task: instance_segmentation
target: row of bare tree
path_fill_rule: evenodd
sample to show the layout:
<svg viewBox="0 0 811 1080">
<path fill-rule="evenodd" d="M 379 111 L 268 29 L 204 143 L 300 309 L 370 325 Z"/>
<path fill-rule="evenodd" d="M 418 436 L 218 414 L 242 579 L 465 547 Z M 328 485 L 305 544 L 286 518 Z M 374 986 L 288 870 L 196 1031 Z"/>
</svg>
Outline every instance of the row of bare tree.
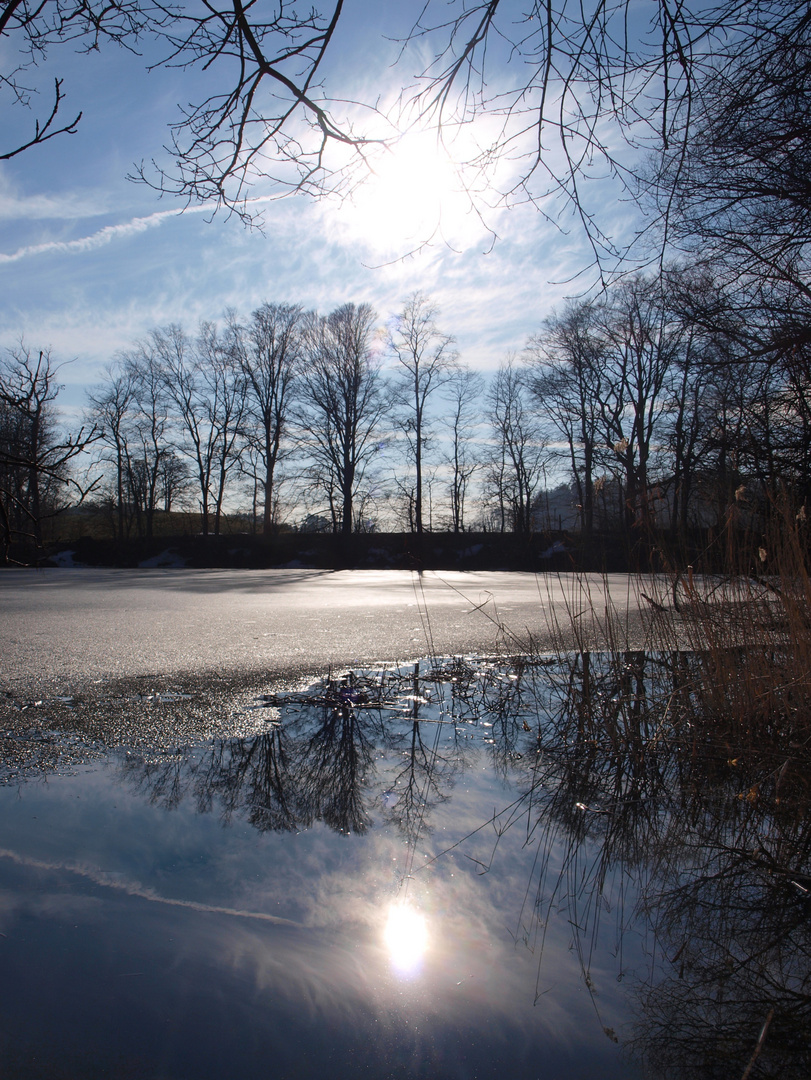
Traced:
<svg viewBox="0 0 811 1080">
<path fill-rule="evenodd" d="M 42 543 L 42 520 L 88 490 L 112 512 L 116 538 L 152 535 L 156 514 L 174 509 L 199 508 L 203 532 L 219 533 L 225 508 L 250 503 L 265 535 L 306 515 L 335 532 L 361 531 L 380 522 L 419 533 L 436 525 L 463 532 L 474 500 L 477 527 L 528 533 L 539 523 L 550 476 L 572 482 L 568 520 L 588 537 L 608 527 L 631 537 L 636 530 L 666 527 L 683 539 L 692 526 L 717 523 L 744 499 L 789 489 L 804 502 L 811 468 L 811 373 L 803 341 L 756 350 L 751 342 L 751 320 L 743 320 L 707 274 L 681 269 L 618 282 L 598 298 L 570 303 L 547 320 L 520 355 L 507 358 L 489 379 L 462 367 L 452 338 L 438 329 L 436 306 L 422 294 L 413 295 L 382 332 L 370 306 L 347 304 L 324 317 L 290 304 L 263 304 L 245 321 L 230 311 L 221 327 L 204 322 L 193 337 L 177 325 L 155 330 L 116 360 L 90 398 L 84 428 L 71 436 L 62 435 L 53 410 L 58 369 L 49 356 L 20 349 L 7 354 L 0 372 L 0 506 L 6 542 L 26 532 Z M 95 469 L 83 488 L 70 471 L 81 450 L 91 450 Z M 444 519 L 433 513 L 438 476 L 444 493 Z"/>
<path fill-rule="evenodd" d="M 716 284 L 702 272 L 674 270 L 652 279 L 636 278 L 619 283 L 599 300 L 573 303 L 551 318 L 530 343 L 530 385 L 573 478 L 584 533 L 592 534 L 608 490 L 613 500 L 613 519 L 627 531 L 664 525 L 683 538 L 691 526 L 719 523 L 736 507 L 789 491 L 799 504 L 808 499 L 811 470 L 811 357 L 806 343 L 796 339 L 764 348 L 765 336 L 752 332 L 752 325 L 724 299 Z"/>
<path fill-rule="evenodd" d="M 463 528 L 465 460 L 462 425 L 477 380 L 460 366 L 451 338 L 438 330 L 434 305 L 422 294 L 413 295 L 384 335 L 376 329 L 376 315 L 368 305 L 347 304 L 324 316 L 304 311 L 300 305 L 265 303 L 245 322 L 229 311 L 222 329 L 205 322 L 194 337 L 177 325 L 153 330 L 146 339 L 117 359 L 104 383 L 90 397 L 89 423 L 99 431 L 99 462 L 108 465 L 119 538 L 127 534 L 133 515 L 139 532 L 149 536 L 156 511 L 170 509 L 194 488 L 205 531 L 218 532 L 229 488 L 250 491 L 254 508 L 261 507 L 262 532 L 269 535 L 283 519 L 283 484 L 294 488 L 286 504 L 313 509 L 338 533 L 361 529 L 378 502 L 398 484 L 384 482 L 382 461 L 394 462 L 394 447 L 411 462 L 410 478 L 399 480 L 400 493 L 408 500 L 410 526 L 422 532 L 424 457 L 438 419 L 429 407 L 436 392 L 450 393 L 457 401 L 455 476 L 456 528 Z M 386 358 L 392 362 L 387 378 L 382 371 Z"/>
</svg>

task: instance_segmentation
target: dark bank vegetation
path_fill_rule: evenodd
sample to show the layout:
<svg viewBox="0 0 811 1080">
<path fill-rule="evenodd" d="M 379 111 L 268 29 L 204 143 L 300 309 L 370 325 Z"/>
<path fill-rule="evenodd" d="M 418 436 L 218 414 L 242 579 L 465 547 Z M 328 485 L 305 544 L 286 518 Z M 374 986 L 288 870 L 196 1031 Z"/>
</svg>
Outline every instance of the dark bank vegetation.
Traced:
<svg viewBox="0 0 811 1080">
<path fill-rule="evenodd" d="M 621 957 L 629 882 L 640 884 L 639 907 L 649 921 L 657 955 L 645 976 L 637 974 L 638 1022 L 629 1045 L 654 1077 L 800 1077 L 809 1069 L 808 1026 L 811 1020 L 809 915 L 811 911 L 811 604 L 805 515 L 784 504 L 776 512 L 757 552 L 741 548 L 738 529 L 727 532 L 727 574 L 702 579 L 688 571 L 649 587 L 650 615 L 647 649 L 630 648 L 623 610 L 593 609 L 612 646 L 611 653 L 591 653 L 582 620 L 565 618 L 559 626 L 560 656 L 569 675 L 557 682 L 540 766 L 532 770 L 532 790 L 551 816 L 536 814 L 541 850 L 560 833 L 570 838 L 570 853 L 558 880 L 544 860 L 528 894 L 544 913 L 565 896 L 578 937 L 587 985 L 597 926 L 613 916 Z M 584 860 L 574 844 L 596 839 L 598 855 Z M 532 938 L 542 948 L 543 914 Z"/>
</svg>

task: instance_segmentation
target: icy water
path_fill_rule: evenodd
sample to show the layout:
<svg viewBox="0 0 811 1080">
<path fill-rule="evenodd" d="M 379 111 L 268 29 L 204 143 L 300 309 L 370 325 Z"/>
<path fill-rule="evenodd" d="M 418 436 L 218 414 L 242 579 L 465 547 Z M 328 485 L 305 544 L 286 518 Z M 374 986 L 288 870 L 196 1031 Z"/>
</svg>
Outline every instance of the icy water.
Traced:
<svg viewBox="0 0 811 1080">
<path fill-rule="evenodd" d="M 690 658 L 634 654 L 508 661 L 461 658 L 335 674 L 298 692 L 257 697 L 244 707 L 256 734 L 167 751 L 84 746 L 73 737 L 30 734 L 44 744 L 37 764 L 7 765 L 0 790 L 0 1058 L 3 1078 L 223 1078 L 610 1078 L 808 1075 L 810 877 L 807 815 L 779 808 L 793 782 L 790 766 L 752 795 L 752 778 L 724 747 L 679 720 L 674 689 Z"/>
</svg>

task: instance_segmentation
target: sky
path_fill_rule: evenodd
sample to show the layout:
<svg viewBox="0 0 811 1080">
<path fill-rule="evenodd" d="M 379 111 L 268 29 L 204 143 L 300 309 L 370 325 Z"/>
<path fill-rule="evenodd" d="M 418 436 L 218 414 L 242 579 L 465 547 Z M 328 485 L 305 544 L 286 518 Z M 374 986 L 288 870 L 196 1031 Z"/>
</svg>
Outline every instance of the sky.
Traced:
<svg viewBox="0 0 811 1080">
<path fill-rule="evenodd" d="M 170 122 L 178 119 L 178 106 L 198 96 L 201 75 L 174 70 L 145 70 L 149 56 L 136 56 L 112 45 L 84 55 L 65 45 L 53 49 L 36 73 L 42 90 L 38 111 L 45 112 L 54 76 L 64 78 L 64 114 L 83 110 L 77 133 L 56 138 L 0 164 L 0 348 L 50 348 L 56 361 L 69 362 L 61 371 L 63 411 L 80 411 L 86 389 L 101 380 L 106 365 L 154 327 L 176 322 L 193 331 L 201 319 L 220 321 L 229 307 L 247 317 L 261 302 L 294 302 L 325 313 L 346 302 L 371 303 L 384 324 L 417 289 L 429 295 L 439 307 L 439 329 L 455 337 L 463 363 L 480 370 L 493 370 L 508 354 L 518 352 L 565 296 L 582 291 L 589 279 L 572 280 L 590 259 L 576 224 L 564 213 L 559 230 L 532 206 L 487 210 L 486 226 L 470 209 L 448 160 L 437 160 L 434 141 L 427 135 L 412 136 L 376 165 L 376 173 L 350 200 L 314 199 L 299 194 L 273 202 L 259 184 L 252 193 L 265 221 L 261 230 L 248 228 L 235 216 L 185 204 L 126 178 L 139 162 L 161 157 Z M 395 66 L 399 45 L 388 38 L 404 33 L 417 8 L 351 0 L 324 78 L 348 96 L 392 98 L 415 73 L 423 56 L 409 53 Z M 0 61 L 8 71 L 15 42 L 3 42 Z M 12 138 L 19 115 L 2 125 Z M 433 233 L 433 241 L 413 252 L 420 240 Z"/>
</svg>

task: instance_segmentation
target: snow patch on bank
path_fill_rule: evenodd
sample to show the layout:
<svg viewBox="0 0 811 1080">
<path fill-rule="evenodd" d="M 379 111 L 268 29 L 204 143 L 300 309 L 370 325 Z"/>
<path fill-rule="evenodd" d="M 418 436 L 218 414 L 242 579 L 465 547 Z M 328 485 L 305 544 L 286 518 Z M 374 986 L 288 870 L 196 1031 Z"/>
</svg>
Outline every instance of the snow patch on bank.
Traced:
<svg viewBox="0 0 811 1080">
<path fill-rule="evenodd" d="M 140 568 L 185 568 L 187 564 L 186 559 L 181 556 L 173 549 L 168 549 L 163 552 L 143 561 L 138 564 Z"/>
</svg>

